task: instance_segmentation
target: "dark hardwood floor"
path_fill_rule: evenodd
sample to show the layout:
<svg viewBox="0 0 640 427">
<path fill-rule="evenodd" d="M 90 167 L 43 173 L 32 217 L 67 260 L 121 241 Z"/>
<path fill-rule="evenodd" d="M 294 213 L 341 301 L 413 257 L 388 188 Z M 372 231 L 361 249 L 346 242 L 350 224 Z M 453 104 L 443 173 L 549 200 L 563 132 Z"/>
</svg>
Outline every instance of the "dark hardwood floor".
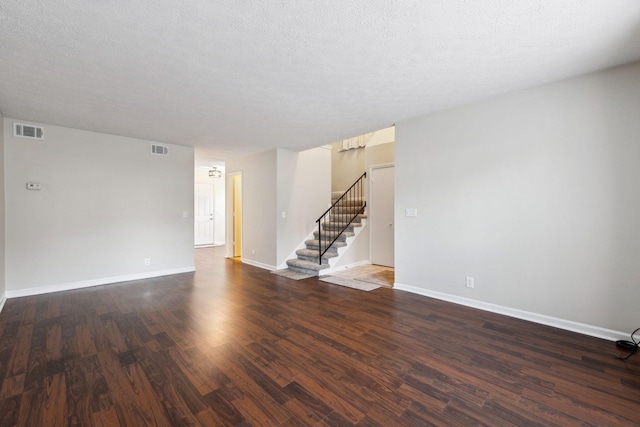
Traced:
<svg viewBox="0 0 640 427">
<path fill-rule="evenodd" d="M 608 426 L 640 424 L 640 354 L 624 362 L 615 359 L 613 343 L 385 288 L 366 293 L 310 279 L 293 281 L 236 261 L 223 259 L 221 248 L 196 250 L 197 272 L 120 284 L 8 300 L 0 317 L 0 426 L 81 426 L 193 425 L 360 426 L 585 425 Z"/>
</svg>

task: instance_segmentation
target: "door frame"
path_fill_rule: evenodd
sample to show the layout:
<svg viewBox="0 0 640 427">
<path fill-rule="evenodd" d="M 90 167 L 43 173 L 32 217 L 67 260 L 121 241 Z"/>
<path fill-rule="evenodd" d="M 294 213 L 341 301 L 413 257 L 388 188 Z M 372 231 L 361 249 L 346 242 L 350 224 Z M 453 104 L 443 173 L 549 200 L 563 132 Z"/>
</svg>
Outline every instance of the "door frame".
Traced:
<svg viewBox="0 0 640 427">
<path fill-rule="evenodd" d="M 235 258 L 234 249 L 234 222 L 235 222 L 233 201 L 234 195 L 234 187 L 235 177 L 240 176 L 240 205 L 243 206 L 243 201 L 244 193 L 243 189 L 244 181 L 242 178 L 243 171 L 236 171 L 226 174 L 226 192 L 225 196 L 226 204 L 226 234 L 225 238 L 226 244 L 226 258 Z M 242 211 L 241 213 L 239 223 L 241 237 L 240 238 L 240 257 L 242 257 L 243 241 L 244 234 L 243 230 Z"/>
<path fill-rule="evenodd" d="M 395 168 L 395 163 L 386 163 L 384 164 L 373 165 L 369 167 L 368 175 L 370 178 L 368 184 L 367 198 L 369 206 L 369 212 L 373 213 L 372 212 L 373 208 L 372 200 L 373 202 L 373 196 L 372 198 L 374 184 L 373 181 L 373 171 L 376 169 L 382 169 L 391 167 Z M 373 226 L 374 220 L 373 216 L 368 218 L 369 224 L 369 262 L 372 263 L 373 239 Z M 394 209 L 393 207 L 394 215 L 394 239 L 392 247 L 395 256 L 395 184 L 394 186 L 394 194 L 393 201 Z M 394 174 L 394 183 L 395 181 L 395 172 Z M 395 262 L 393 267 L 395 269 Z"/>
</svg>

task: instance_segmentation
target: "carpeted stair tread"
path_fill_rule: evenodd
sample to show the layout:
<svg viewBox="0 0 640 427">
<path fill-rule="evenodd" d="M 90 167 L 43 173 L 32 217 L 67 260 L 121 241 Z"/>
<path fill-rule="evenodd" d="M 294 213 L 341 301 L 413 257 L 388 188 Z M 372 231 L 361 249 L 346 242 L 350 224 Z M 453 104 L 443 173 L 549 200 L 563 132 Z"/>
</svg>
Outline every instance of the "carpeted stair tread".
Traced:
<svg viewBox="0 0 640 427">
<path fill-rule="evenodd" d="M 362 211 L 362 206 L 358 207 L 337 207 L 332 209 L 331 214 L 331 215 L 338 216 L 352 216 L 357 214 Z"/>
<path fill-rule="evenodd" d="M 309 240 L 305 241 L 305 245 L 306 245 L 308 249 L 317 249 L 319 245 L 319 240 L 317 239 L 311 239 L 313 240 Z M 329 250 L 331 250 L 334 248 L 347 246 L 346 242 L 336 241 Z M 323 241 L 325 244 L 328 243 L 324 238 Z"/>
<path fill-rule="evenodd" d="M 358 205 L 354 205 L 350 206 L 344 205 L 339 205 L 335 206 L 332 210 L 334 212 L 355 212 L 361 210 L 364 206 L 360 204 Z"/>
<path fill-rule="evenodd" d="M 341 215 L 336 215 L 332 214 L 331 216 L 330 214 L 330 223 L 344 223 L 344 217 L 339 216 Z M 361 222 L 362 217 L 360 216 L 363 214 L 359 214 L 359 215 L 355 217 L 351 223 L 353 225 L 358 227 L 362 225 Z M 366 219 L 366 214 L 365 217 Z"/>
<path fill-rule="evenodd" d="M 361 224 L 360 223 L 350 222 L 352 223 L 347 222 L 331 221 L 332 222 L 327 222 L 322 224 L 323 228 L 323 230 L 326 229 L 334 230 L 335 229 L 341 230 L 346 227 L 350 227 L 361 226 Z"/>
<path fill-rule="evenodd" d="M 308 249 L 300 249 L 296 251 L 296 255 L 301 256 L 312 258 L 315 258 L 317 262 L 318 254 L 318 250 L 316 249 L 314 250 L 306 248 Z M 328 251 L 323 254 L 323 258 L 330 258 L 337 257 L 339 253 L 331 251 Z"/>
<path fill-rule="evenodd" d="M 361 196 L 357 197 L 350 197 L 348 196 L 341 200 L 347 200 L 359 202 L 363 202 L 365 199 L 365 198 Z M 332 194 L 331 199 L 333 203 L 339 199 L 343 194 L 344 193 L 340 194 Z"/>
<path fill-rule="evenodd" d="M 318 271 L 330 268 L 330 265 L 325 263 L 321 264 L 315 263 L 314 262 L 297 259 L 287 260 L 287 265 L 291 268 L 302 269 L 312 271 Z"/>
<path fill-rule="evenodd" d="M 322 230 L 322 240 L 332 240 L 337 237 L 339 241 L 345 241 L 347 237 L 352 237 L 356 234 L 354 232 L 346 231 L 342 233 L 338 231 L 334 230 Z M 318 231 L 314 231 L 314 235 L 317 239 L 320 234 Z"/>
<path fill-rule="evenodd" d="M 322 235 L 322 240 L 331 238 L 332 239 L 337 236 L 341 234 L 340 231 L 342 230 L 329 230 L 323 229 L 321 233 Z M 347 231 L 349 230 L 342 232 L 342 236 L 347 237 L 352 237 L 356 234 L 352 231 Z M 317 238 L 320 233 L 316 230 L 315 232 L 314 230 L 314 236 Z"/>
</svg>

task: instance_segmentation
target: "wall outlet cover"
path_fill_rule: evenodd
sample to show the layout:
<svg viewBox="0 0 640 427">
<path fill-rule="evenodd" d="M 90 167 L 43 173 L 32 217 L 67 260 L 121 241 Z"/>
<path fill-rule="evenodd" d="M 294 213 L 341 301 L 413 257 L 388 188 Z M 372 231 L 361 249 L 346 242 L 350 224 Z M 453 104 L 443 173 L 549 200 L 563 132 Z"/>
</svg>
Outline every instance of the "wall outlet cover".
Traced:
<svg viewBox="0 0 640 427">
<path fill-rule="evenodd" d="M 466 279 L 466 287 L 469 288 L 474 288 L 475 284 L 474 282 L 474 278 L 472 277 L 467 276 Z"/>
<path fill-rule="evenodd" d="M 41 188 L 41 183 L 29 182 L 28 182 L 26 186 L 27 189 L 30 190 L 40 190 Z"/>
</svg>

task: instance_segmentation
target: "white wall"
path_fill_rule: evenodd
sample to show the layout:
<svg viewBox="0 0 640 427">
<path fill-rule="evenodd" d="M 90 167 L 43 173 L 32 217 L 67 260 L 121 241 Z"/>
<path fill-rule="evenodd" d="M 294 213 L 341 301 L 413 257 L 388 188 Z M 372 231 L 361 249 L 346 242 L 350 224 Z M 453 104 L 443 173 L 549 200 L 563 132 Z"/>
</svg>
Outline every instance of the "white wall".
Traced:
<svg viewBox="0 0 640 427">
<path fill-rule="evenodd" d="M 193 149 L 169 144 L 169 155 L 165 157 L 149 154 L 151 142 L 67 128 L 45 125 L 45 141 L 13 137 L 11 132 L 13 120 L 5 118 L 6 250 L 6 283 L 9 297 L 32 293 L 109 282 L 115 280 L 193 270 Z M 42 183 L 41 191 L 26 191 L 26 182 Z M 152 264 L 144 266 L 144 258 L 150 258 Z"/>
<path fill-rule="evenodd" d="M 276 207 L 277 195 L 277 150 L 274 149 L 245 158 L 231 160 L 226 163 L 227 181 L 227 235 L 231 236 L 231 210 L 231 180 L 228 175 L 238 172 L 242 172 L 242 257 L 243 261 L 265 268 L 276 269 L 277 255 Z M 232 242 L 228 238 L 227 246 Z"/>
<path fill-rule="evenodd" d="M 208 174 L 210 167 L 197 167 L 195 170 L 195 180 L 196 184 L 213 184 L 214 198 L 214 245 L 221 245 L 225 244 L 226 216 L 225 210 L 226 190 L 226 180 L 225 167 L 221 166 L 217 166 L 217 168 L 223 175 L 219 178 L 211 178 Z"/>
<path fill-rule="evenodd" d="M 339 143 L 332 143 L 332 191 L 339 192 L 346 191 L 358 178 L 364 171 L 364 148 L 352 149 L 343 151 L 339 151 Z"/>
<path fill-rule="evenodd" d="M 503 96 L 487 101 L 396 124 L 396 282 L 414 291 L 428 290 L 617 331 L 630 331 L 640 325 L 640 219 L 640 62 L 630 65 Z M 404 208 L 418 208 L 418 218 L 404 217 Z M 475 289 L 465 288 L 465 276 L 475 276 Z"/>
<path fill-rule="evenodd" d="M 276 209 L 277 225 L 277 265 L 284 268 L 283 264 L 297 247 L 315 228 L 318 217 L 326 210 L 331 199 L 331 149 L 321 147 L 300 152 L 294 152 L 281 149 L 277 149 L 277 205 Z M 282 212 L 286 212 L 286 218 L 282 218 Z"/>
<path fill-rule="evenodd" d="M 368 169 L 374 156 L 379 156 L 379 154 L 384 152 L 388 155 L 389 146 L 393 151 L 393 146 L 386 145 L 395 141 L 395 128 L 394 126 L 376 131 L 367 143 L 366 147 L 362 148 L 340 151 L 340 143 L 337 142 L 331 145 L 332 149 L 332 191 L 346 191 L 361 175 L 364 171 L 368 171 Z M 383 145 L 387 147 L 380 151 L 376 147 Z"/>
<path fill-rule="evenodd" d="M 372 137 L 368 142 L 366 146 L 368 148 L 376 146 L 395 142 L 395 128 L 396 127 L 392 126 L 387 128 L 376 131 Z"/>
<path fill-rule="evenodd" d="M 0 111 L 0 311 L 1 311 L 5 301 L 6 296 L 5 269 L 5 235 L 6 231 L 5 216 L 5 191 L 4 178 L 5 174 L 4 149 L 4 119 L 2 114 Z"/>
</svg>

